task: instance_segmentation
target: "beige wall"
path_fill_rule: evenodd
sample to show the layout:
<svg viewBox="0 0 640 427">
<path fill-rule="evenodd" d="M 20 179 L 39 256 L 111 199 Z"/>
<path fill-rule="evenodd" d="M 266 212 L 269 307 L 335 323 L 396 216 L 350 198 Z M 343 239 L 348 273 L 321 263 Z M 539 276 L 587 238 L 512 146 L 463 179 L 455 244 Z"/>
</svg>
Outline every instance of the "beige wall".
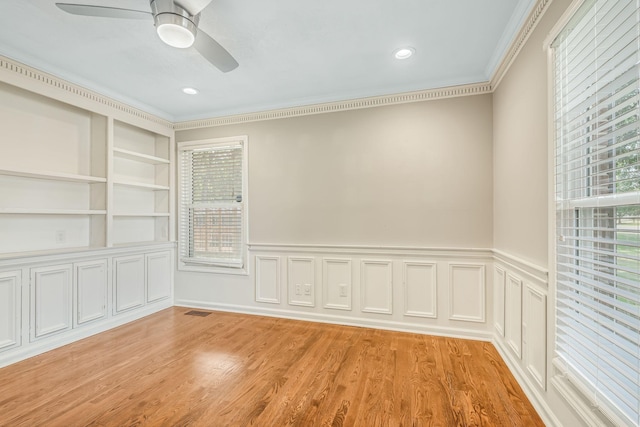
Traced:
<svg viewBox="0 0 640 427">
<path fill-rule="evenodd" d="M 176 141 L 194 140 L 247 134 L 249 138 L 249 175 L 250 243 L 409 246 L 483 248 L 492 248 L 492 95 L 473 96 L 226 126 L 177 132 Z"/>
<path fill-rule="evenodd" d="M 494 93 L 493 103 L 494 157 L 494 248 L 546 267 L 548 260 L 548 195 L 548 176 L 547 157 L 548 153 L 547 54 L 542 45 L 549 32 L 570 4 L 571 0 L 554 0 Z"/>
</svg>

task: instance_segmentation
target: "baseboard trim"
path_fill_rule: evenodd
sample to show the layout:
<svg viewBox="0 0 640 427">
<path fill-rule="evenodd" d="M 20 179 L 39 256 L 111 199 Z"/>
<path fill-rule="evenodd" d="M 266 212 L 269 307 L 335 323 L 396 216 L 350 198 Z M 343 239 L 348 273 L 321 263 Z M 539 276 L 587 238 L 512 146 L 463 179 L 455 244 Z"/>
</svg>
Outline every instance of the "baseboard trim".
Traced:
<svg viewBox="0 0 640 427">
<path fill-rule="evenodd" d="M 535 385 L 529 381 L 526 374 L 520 369 L 519 365 L 512 360 L 508 350 L 498 338 L 494 336 L 492 343 L 513 375 L 536 410 L 542 419 L 545 425 L 551 427 L 555 426 L 562 427 L 562 424 L 537 390 Z"/>
<path fill-rule="evenodd" d="M 174 306 L 173 301 L 169 298 L 144 308 L 127 313 L 122 314 L 104 321 L 96 322 L 95 325 L 83 327 L 40 341 L 25 344 L 13 350 L 10 349 L 0 354 L 0 368 L 10 365 L 86 338 L 104 332 Z"/>
<path fill-rule="evenodd" d="M 365 318 L 356 318 L 344 316 L 311 313 L 251 306 L 217 303 L 213 303 L 191 300 L 176 300 L 174 306 L 193 308 L 262 316 L 340 325 L 370 328 L 393 331 L 414 333 L 489 342 L 492 342 L 492 335 L 484 331 L 466 329 L 414 324 L 402 322 L 380 320 Z"/>
</svg>

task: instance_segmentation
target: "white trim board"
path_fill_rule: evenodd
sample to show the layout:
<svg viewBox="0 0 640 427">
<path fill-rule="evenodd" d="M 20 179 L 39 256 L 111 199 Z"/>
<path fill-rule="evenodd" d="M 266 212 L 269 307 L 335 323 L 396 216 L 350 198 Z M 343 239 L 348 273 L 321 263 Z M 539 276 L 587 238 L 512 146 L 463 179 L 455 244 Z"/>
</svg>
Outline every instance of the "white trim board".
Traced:
<svg viewBox="0 0 640 427">
<path fill-rule="evenodd" d="M 179 299 L 174 302 L 174 306 L 253 315 L 272 317 L 331 324 L 371 328 L 401 332 L 405 332 L 488 342 L 492 342 L 492 333 L 483 331 L 459 328 L 451 328 L 439 326 L 410 324 L 402 322 L 367 318 L 359 318 L 328 314 L 322 314 L 311 312 L 292 311 L 288 310 L 242 305 L 218 303 L 206 303 L 199 301 Z"/>
</svg>

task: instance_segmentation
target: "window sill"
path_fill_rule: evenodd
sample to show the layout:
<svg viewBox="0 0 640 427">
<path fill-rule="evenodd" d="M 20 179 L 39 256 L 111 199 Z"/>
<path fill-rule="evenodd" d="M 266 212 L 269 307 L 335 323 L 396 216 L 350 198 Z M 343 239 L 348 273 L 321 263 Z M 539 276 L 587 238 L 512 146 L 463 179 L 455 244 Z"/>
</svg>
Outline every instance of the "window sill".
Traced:
<svg viewBox="0 0 640 427">
<path fill-rule="evenodd" d="M 190 264 L 179 261 L 178 264 L 178 271 L 196 272 L 231 275 L 248 276 L 249 272 L 246 265 L 242 268 L 225 267 L 221 266 L 214 265 L 198 264 Z"/>
</svg>

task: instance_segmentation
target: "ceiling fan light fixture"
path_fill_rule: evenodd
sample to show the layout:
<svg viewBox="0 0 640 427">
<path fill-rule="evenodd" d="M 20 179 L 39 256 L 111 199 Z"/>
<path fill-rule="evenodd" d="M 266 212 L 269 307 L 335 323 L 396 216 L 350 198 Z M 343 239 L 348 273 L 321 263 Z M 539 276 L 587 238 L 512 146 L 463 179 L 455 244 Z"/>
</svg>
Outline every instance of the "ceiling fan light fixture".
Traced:
<svg viewBox="0 0 640 427">
<path fill-rule="evenodd" d="M 159 14 L 155 16 L 155 21 L 157 33 L 160 39 L 165 43 L 170 46 L 178 48 L 187 48 L 193 45 L 197 29 L 193 22 L 181 16 L 169 13 Z"/>
</svg>

